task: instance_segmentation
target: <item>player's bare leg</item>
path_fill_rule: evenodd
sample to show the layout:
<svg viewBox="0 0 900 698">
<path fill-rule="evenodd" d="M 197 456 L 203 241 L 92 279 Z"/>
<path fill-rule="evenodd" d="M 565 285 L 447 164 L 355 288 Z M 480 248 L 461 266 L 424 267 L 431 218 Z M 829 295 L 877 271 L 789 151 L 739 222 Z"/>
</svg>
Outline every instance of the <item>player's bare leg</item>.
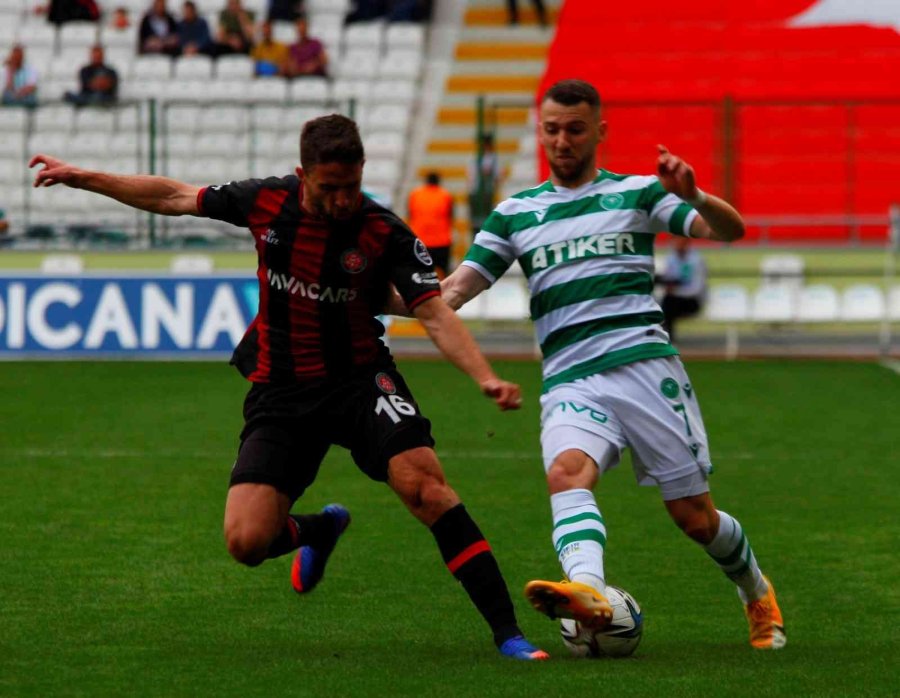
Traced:
<svg viewBox="0 0 900 698">
<path fill-rule="evenodd" d="M 690 537 L 703 546 L 707 553 L 735 584 L 744 606 L 750 629 L 750 641 L 752 646 L 759 649 L 778 649 L 786 645 L 786 635 L 781 612 L 776 599 L 773 585 L 761 572 L 752 549 L 739 522 L 728 514 L 716 509 L 708 492 L 665 501 L 666 507 L 675 523 Z"/>
<path fill-rule="evenodd" d="M 581 450 L 569 449 L 557 455 L 547 472 L 554 523 L 553 540 L 566 580 L 559 582 L 535 579 L 525 586 L 525 596 L 535 609 L 552 619 L 572 618 L 588 628 L 599 629 L 608 625 L 612 617 L 612 609 L 604 594 L 605 584 L 603 565 L 603 550 L 606 539 L 605 525 L 592 491 L 598 479 L 598 467 L 594 460 Z"/>
<path fill-rule="evenodd" d="M 415 517 L 430 528 L 449 571 L 462 585 L 473 603 L 492 629 L 495 643 L 502 654 L 520 660 L 544 660 L 549 656 L 526 641 L 518 627 L 511 598 L 499 567 L 488 543 L 452 488 L 448 484 L 436 455 L 431 448 L 419 447 L 402 452 L 390 459 L 388 470 L 388 483 Z"/>
</svg>

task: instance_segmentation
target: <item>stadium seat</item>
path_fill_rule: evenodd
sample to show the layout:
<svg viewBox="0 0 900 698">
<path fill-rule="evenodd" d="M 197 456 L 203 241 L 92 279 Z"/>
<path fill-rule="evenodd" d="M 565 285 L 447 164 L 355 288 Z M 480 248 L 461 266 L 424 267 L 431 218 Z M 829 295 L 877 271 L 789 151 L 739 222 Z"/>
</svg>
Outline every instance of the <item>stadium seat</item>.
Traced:
<svg viewBox="0 0 900 698">
<path fill-rule="evenodd" d="M 201 132 L 232 133 L 246 134 L 248 126 L 248 109 L 244 107 L 224 106 L 206 106 L 200 114 L 198 124 Z"/>
<path fill-rule="evenodd" d="M 216 61 L 215 72 L 217 79 L 241 80 L 247 80 L 252 79 L 255 71 L 254 61 L 248 56 L 236 54 L 220 56 Z"/>
<path fill-rule="evenodd" d="M 79 50 L 85 62 L 88 54 L 88 48 L 97 43 L 99 36 L 99 30 L 97 22 L 79 21 L 72 21 L 61 25 L 59 30 L 58 39 L 58 44 L 60 51 L 66 52 L 72 49 Z"/>
<path fill-rule="evenodd" d="M 213 61 L 210 56 L 199 54 L 189 56 L 180 58 L 174 61 L 174 66 L 173 77 L 177 80 L 208 80 L 212 78 L 213 72 Z"/>
<path fill-rule="evenodd" d="M 342 109 L 346 110 L 344 105 L 350 103 L 351 101 L 362 102 L 367 100 L 372 88 L 372 81 L 338 78 L 333 82 L 331 94 L 332 99 L 339 103 Z"/>
<path fill-rule="evenodd" d="M 410 50 L 415 51 L 421 54 L 424 47 L 425 29 L 424 25 L 417 23 L 405 23 L 393 23 L 389 24 L 385 32 L 385 44 L 388 52 L 396 50 Z"/>
<path fill-rule="evenodd" d="M 181 101 L 196 101 L 209 99 L 207 85 L 211 84 L 209 80 L 195 79 L 174 79 L 167 81 L 160 95 L 155 95 L 158 97 L 162 96 L 165 100 L 170 102 Z"/>
<path fill-rule="evenodd" d="M 366 123 L 371 131 L 377 131 L 390 130 L 405 134 L 408 129 L 410 121 L 410 113 L 408 109 L 401 105 L 389 104 L 379 104 L 371 109 L 368 114 Z"/>
<path fill-rule="evenodd" d="M 160 55 L 139 55 L 135 59 L 132 65 L 131 78 L 137 81 L 150 80 L 167 80 L 171 77 L 172 65 L 172 61 L 169 57 Z"/>
<path fill-rule="evenodd" d="M 82 256 L 71 254 L 52 254 L 44 256 L 40 264 L 40 271 L 45 274 L 79 275 L 84 271 L 84 262 Z"/>
<path fill-rule="evenodd" d="M 0 157 L 5 160 L 12 159 L 23 159 L 25 155 L 30 150 L 26 148 L 26 139 L 23 131 L 10 129 L 4 127 L 0 127 Z M 4 113 L 0 110 L 0 114 Z"/>
<path fill-rule="evenodd" d="M 37 56 L 48 51 L 52 52 L 56 44 L 56 28 L 41 18 L 34 17 L 20 26 L 20 38 L 26 42 L 26 59 L 30 62 L 38 63 Z"/>
<path fill-rule="evenodd" d="M 413 80 L 403 80 L 393 79 L 391 80 L 380 80 L 376 82 L 371 92 L 370 101 L 374 103 L 404 104 L 407 108 L 412 104 L 416 97 L 417 93 L 416 82 Z"/>
<path fill-rule="evenodd" d="M 74 130 L 75 116 L 75 109 L 69 105 L 49 105 L 38 108 L 34 113 L 33 124 L 35 132 L 45 132 L 68 133 Z"/>
<path fill-rule="evenodd" d="M 799 289 L 803 286 L 804 259 L 798 255 L 784 254 L 764 256 L 760 262 L 760 270 L 762 277 L 762 282 L 767 285 L 778 284 L 794 289 Z"/>
<path fill-rule="evenodd" d="M 834 287 L 824 284 L 813 284 L 802 288 L 798 295 L 796 319 L 801 322 L 828 322 L 837 320 L 839 312 L 839 301 L 838 294 Z"/>
<path fill-rule="evenodd" d="M 272 157 L 276 155 L 280 152 L 281 138 L 277 132 L 256 130 L 258 131 L 251 132 L 249 142 L 251 154 L 255 159 Z"/>
<path fill-rule="evenodd" d="M 369 48 L 380 54 L 382 46 L 384 31 L 382 22 L 374 21 L 372 22 L 362 22 L 351 24 L 344 30 L 343 37 L 343 49 L 345 52 L 353 49 Z"/>
<path fill-rule="evenodd" d="M 35 132 L 29 137 L 28 150 L 29 153 L 42 153 L 56 157 L 67 157 L 69 152 L 71 137 L 68 132 Z"/>
<path fill-rule="evenodd" d="M 338 14 L 342 16 L 346 15 L 349 11 L 351 4 L 351 0 L 307 0 L 304 5 L 307 11 L 313 14 L 331 13 Z"/>
<path fill-rule="evenodd" d="M 297 32 L 295 24 L 293 22 L 281 20 L 277 20 L 272 22 L 272 33 L 274 41 L 290 45 L 297 41 Z"/>
<path fill-rule="evenodd" d="M 208 274 L 214 272 L 214 262 L 213 258 L 207 255 L 193 254 L 180 254 L 174 256 L 170 263 L 170 272 L 177 274 Z"/>
<path fill-rule="evenodd" d="M 138 39 L 139 22 L 134 22 L 130 27 L 120 30 L 114 29 L 107 26 L 102 29 L 100 37 L 100 41 L 106 49 L 107 53 L 111 50 L 128 49 L 133 56 L 137 45 Z"/>
<path fill-rule="evenodd" d="M 163 124 L 166 131 L 170 133 L 186 133 L 190 134 L 198 130 L 198 126 L 202 107 L 195 104 L 173 104 L 165 106 L 161 113 L 161 124 Z"/>
<path fill-rule="evenodd" d="M 327 79 L 316 77 L 295 78 L 290 84 L 289 93 L 291 101 L 310 102 L 326 102 L 329 98 L 329 84 Z"/>
<path fill-rule="evenodd" d="M 754 292 L 751 313 L 751 320 L 763 323 L 784 323 L 791 322 L 795 316 L 795 305 L 796 294 L 795 290 L 781 285 L 763 285 Z"/>
<path fill-rule="evenodd" d="M 844 289 L 841 296 L 840 320 L 847 322 L 876 322 L 884 319 L 886 310 L 885 299 L 881 289 L 871 284 L 854 284 Z"/>
<path fill-rule="evenodd" d="M 263 105 L 263 106 L 252 105 L 249 118 L 253 128 L 256 131 L 264 131 L 279 132 L 287 120 L 289 107 Z"/>
<path fill-rule="evenodd" d="M 227 157 L 223 153 L 220 157 L 208 156 L 194 158 L 187 163 L 184 172 L 185 181 L 200 185 L 207 185 L 230 180 L 235 178 L 235 173 L 239 170 L 242 177 L 246 169 L 246 156 L 240 159 Z"/>
<path fill-rule="evenodd" d="M 392 158 L 401 162 L 406 145 L 406 141 L 403 135 L 398 132 L 384 131 L 369 133 L 364 139 L 365 151 L 367 156 Z"/>
<path fill-rule="evenodd" d="M 338 79 L 349 80 L 370 79 L 375 78 L 379 71 L 380 56 L 376 51 L 352 47 L 347 50 L 338 63 L 336 73 Z"/>
<path fill-rule="evenodd" d="M 6 156 L 0 152 L 0 182 L 4 185 L 2 194 L 0 194 L 0 208 L 4 209 L 8 207 L 7 195 L 10 187 L 23 184 L 30 179 L 30 173 L 26 166 L 27 162 L 25 157 L 21 154 L 14 156 Z"/>
<path fill-rule="evenodd" d="M 6 135 L 15 132 L 24 133 L 28 125 L 29 110 L 24 108 L 4 108 L 0 110 L 0 135 Z"/>
<path fill-rule="evenodd" d="M 75 118 L 75 129 L 77 133 L 97 133 L 101 134 L 105 137 L 114 132 L 116 124 L 116 113 L 113 109 L 85 107 L 76 111 Z"/>
<path fill-rule="evenodd" d="M 104 157 L 108 151 L 108 135 L 101 131 L 88 132 L 80 133 L 70 138 L 68 148 L 69 155 L 74 158 L 79 158 L 82 166 L 88 167 L 84 163 L 83 158 L 88 157 Z"/>
<path fill-rule="evenodd" d="M 249 83 L 245 84 L 245 88 L 239 96 L 244 101 L 261 101 L 282 102 L 286 101 L 288 94 L 287 82 L 281 78 L 257 79 Z M 234 98 L 239 95 L 233 95 Z"/>
<path fill-rule="evenodd" d="M 204 157 L 229 157 L 239 163 L 246 161 L 248 149 L 247 138 L 246 134 L 237 135 L 224 133 L 206 132 L 201 132 L 194 141 L 193 151 L 196 155 Z"/>
<path fill-rule="evenodd" d="M 415 79 L 419 77 L 422 69 L 422 54 L 416 51 L 404 50 L 393 50 L 385 54 L 378 66 L 378 71 L 379 77 L 389 79 L 399 78 L 408 79 Z"/>
<path fill-rule="evenodd" d="M 731 323 L 748 321 L 750 317 L 750 302 L 748 292 L 743 286 L 731 284 L 722 284 L 711 287 L 706 308 L 706 316 L 710 321 Z"/>
</svg>

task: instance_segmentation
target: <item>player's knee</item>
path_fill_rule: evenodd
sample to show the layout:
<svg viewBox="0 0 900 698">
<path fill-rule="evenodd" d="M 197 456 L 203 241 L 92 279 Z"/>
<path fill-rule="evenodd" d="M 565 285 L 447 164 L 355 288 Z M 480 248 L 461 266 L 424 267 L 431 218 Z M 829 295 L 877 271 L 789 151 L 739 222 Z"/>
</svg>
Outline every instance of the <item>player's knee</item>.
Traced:
<svg viewBox="0 0 900 698">
<path fill-rule="evenodd" d="M 677 519 L 676 523 L 687 536 L 698 543 L 705 546 L 711 543 L 716 533 L 716 529 L 713 523 L 704 512 L 696 512 Z"/>
<path fill-rule="evenodd" d="M 245 526 L 243 527 L 232 527 L 226 530 L 225 537 L 229 554 L 238 562 L 251 567 L 261 564 L 266 558 L 271 537 L 264 531 L 258 528 Z"/>
<path fill-rule="evenodd" d="M 593 489 L 597 479 L 597 469 L 593 462 L 575 463 L 565 463 L 558 460 L 551 465 L 547 472 L 547 482 L 550 493 L 554 494 L 574 489 Z"/>
<path fill-rule="evenodd" d="M 455 492 L 442 477 L 438 477 L 431 474 L 425 474 L 409 496 L 404 498 L 408 507 L 415 517 L 426 525 L 430 526 L 447 511 L 461 502 Z"/>
</svg>

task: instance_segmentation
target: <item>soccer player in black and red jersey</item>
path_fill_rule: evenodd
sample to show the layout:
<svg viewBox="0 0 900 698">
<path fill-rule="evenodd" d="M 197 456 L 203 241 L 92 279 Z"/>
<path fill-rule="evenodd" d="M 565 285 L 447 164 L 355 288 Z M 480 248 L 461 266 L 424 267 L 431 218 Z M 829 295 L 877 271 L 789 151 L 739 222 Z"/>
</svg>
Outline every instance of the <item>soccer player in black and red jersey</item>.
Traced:
<svg viewBox="0 0 900 698">
<path fill-rule="evenodd" d="M 365 153 L 355 122 L 333 114 L 306 122 L 300 138 L 300 164 L 295 175 L 241 181 L 201 188 L 160 176 L 120 175 L 84 170 L 44 154 L 35 155 L 28 166 L 44 165 L 35 178 L 34 186 L 66 185 L 105 195 L 135 208 L 160 214 L 206 216 L 250 228 L 258 254 L 259 311 L 233 355 L 232 362 L 252 384 L 244 403 L 244 426 L 226 503 L 224 529 L 229 552 L 239 562 L 253 567 L 268 559 L 297 551 L 292 566 L 292 585 L 299 594 L 311 591 L 319 583 L 329 556 L 351 519 L 348 511 L 336 503 L 313 515 L 290 514 L 292 506 L 315 478 L 321 462 L 332 443 L 349 449 L 358 467 L 373 480 L 387 482 L 417 519 L 430 528 L 449 571 L 457 578 L 493 631 L 495 643 L 503 655 L 523 660 L 547 659 L 547 654 L 531 645 L 521 634 L 506 584 L 490 547 L 448 482 L 434 451 L 430 427 L 381 338 L 385 328 L 373 317 L 386 306 L 394 287 L 445 357 L 470 376 L 503 411 L 521 406 L 520 387 L 497 377 L 461 321 L 441 298 L 439 283 L 427 250 L 399 218 L 360 193 Z"/>
</svg>

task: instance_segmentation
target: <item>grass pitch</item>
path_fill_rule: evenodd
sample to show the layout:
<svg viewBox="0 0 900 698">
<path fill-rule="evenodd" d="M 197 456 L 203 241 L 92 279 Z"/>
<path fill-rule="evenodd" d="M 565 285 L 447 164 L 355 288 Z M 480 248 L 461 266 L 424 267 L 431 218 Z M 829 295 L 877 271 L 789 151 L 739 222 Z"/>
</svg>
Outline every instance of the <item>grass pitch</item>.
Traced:
<svg viewBox="0 0 900 698">
<path fill-rule="evenodd" d="M 637 488 L 626 464 L 605 476 L 598 493 L 609 531 L 608 580 L 629 590 L 643 606 L 646 622 L 643 644 L 626 660 L 577 660 L 567 656 L 555 625 L 529 609 L 520 592 L 527 579 L 560 575 L 550 541 L 550 518 L 538 448 L 539 368 L 533 363 L 497 363 L 502 375 L 522 382 L 528 399 L 521 412 L 501 414 L 462 376 L 445 364 L 407 361 L 400 364 L 432 421 L 445 470 L 497 552 L 527 635 L 554 655 L 549 663 L 522 664 L 501 658 L 492 647 L 488 630 L 443 566 L 429 533 L 410 517 L 386 487 L 367 480 L 341 450 L 333 450 L 299 509 L 314 509 L 339 500 L 353 511 L 354 521 L 335 553 L 321 587 L 305 598 L 291 592 L 288 556 L 249 570 L 230 561 L 222 543 L 221 520 L 229 468 L 234 456 L 245 384 L 223 363 L 2 363 L 0 574 L 0 696 L 617 696 L 804 696 L 895 695 L 898 683 L 895 646 L 898 612 L 896 532 L 900 479 L 896 456 L 900 442 L 900 376 L 875 364 L 774 362 L 698 363 L 687 366 L 702 403 L 716 469 L 711 483 L 718 506 L 741 519 L 764 569 L 775 582 L 788 630 L 788 646 L 778 654 L 751 651 L 741 607 L 729 582 L 667 519 L 654 488 Z"/>
</svg>

